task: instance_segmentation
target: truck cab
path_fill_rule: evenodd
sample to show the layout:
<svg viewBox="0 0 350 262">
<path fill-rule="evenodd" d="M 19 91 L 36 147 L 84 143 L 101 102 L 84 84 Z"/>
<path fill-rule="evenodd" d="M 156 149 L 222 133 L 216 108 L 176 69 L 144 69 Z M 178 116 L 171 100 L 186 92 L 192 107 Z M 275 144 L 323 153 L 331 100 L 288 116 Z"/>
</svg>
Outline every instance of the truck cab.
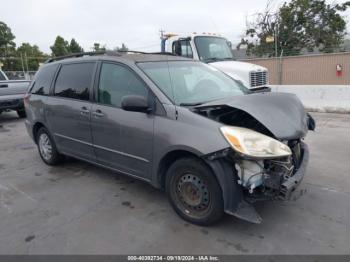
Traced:
<svg viewBox="0 0 350 262">
<path fill-rule="evenodd" d="M 24 109 L 23 99 L 25 95 L 29 85 L 30 81 L 22 80 L 9 80 L 5 73 L 0 70 L 0 114 L 5 111 L 5 112 L 11 110 L 17 111 L 19 117 L 22 118 L 27 117 Z"/>
<path fill-rule="evenodd" d="M 231 49 L 231 43 L 225 38 L 215 34 L 198 34 L 194 33 L 188 36 L 180 36 L 173 34 L 166 34 L 161 37 L 162 43 L 161 50 L 165 52 L 202 61 L 211 65 L 235 79 L 242 82 L 243 84 L 251 89 L 260 89 L 265 87 L 269 84 L 268 79 L 268 71 L 266 68 L 256 65 L 244 62 L 235 61 Z"/>
<path fill-rule="evenodd" d="M 9 80 L 6 74 L 1 70 L 0 71 L 0 81 L 5 81 Z"/>
</svg>

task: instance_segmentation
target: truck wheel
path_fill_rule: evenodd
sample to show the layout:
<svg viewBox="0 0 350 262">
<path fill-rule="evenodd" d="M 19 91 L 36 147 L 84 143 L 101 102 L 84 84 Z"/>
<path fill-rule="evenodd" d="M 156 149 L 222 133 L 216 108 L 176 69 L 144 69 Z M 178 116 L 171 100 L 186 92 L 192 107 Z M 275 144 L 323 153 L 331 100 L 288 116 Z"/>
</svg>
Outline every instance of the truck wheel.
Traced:
<svg viewBox="0 0 350 262">
<path fill-rule="evenodd" d="M 48 165 L 52 165 L 53 166 L 58 164 L 62 162 L 63 158 L 63 156 L 58 152 L 55 144 L 51 136 L 48 131 L 45 127 L 43 127 L 39 129 L 36 139 L 38 148 L 38 149 L 40 156 L 44 162 Z"/>
<path fill-rule="evenodd" d="M 193 158 L 182 158 L 173 163 L 167 172 L 166 177 L 166 192 L 173 207 L 179 216 L 188 221 L 195 224 L 205 226 L 212 224 L 220 219 L 223 214 L 223 203 L 222 192 L 214 174 L 201 160 Z"/>
<path fill-rule="evenodd" d="M 20 118 L 25 118 L 26 117 L 26 113 L 24 109 L 21 109 L 17 110 L 17 113 Z"/>
</svg>

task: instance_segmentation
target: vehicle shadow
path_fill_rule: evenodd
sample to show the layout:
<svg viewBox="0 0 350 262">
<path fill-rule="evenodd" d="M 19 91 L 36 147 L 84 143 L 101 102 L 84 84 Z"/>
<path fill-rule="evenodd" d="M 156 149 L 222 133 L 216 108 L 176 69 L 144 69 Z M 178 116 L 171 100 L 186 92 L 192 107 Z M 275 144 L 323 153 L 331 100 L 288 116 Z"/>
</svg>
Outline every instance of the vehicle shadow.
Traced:
<svg viewBox="0 0 350 262">
<path fill-rule="evenodd" d="M 62 178 L 70 176 L 87 176 L 95 178 L 93 179 L 98 179 L 102 182 L 107 183 L 112 183 L 120 187 L 115 190 L 120 192 L 127 191 L 141 196 L 142 198 L 150 193 L 155 193 L 155 199 L 159 197 L 160 195 L 164 195 L 164 199 L 166 200 L 166 196 L 163 191 L 155 188 L 146 182 L 142 180 L 136 179 L 122 173 L 105 168 L 97 166 L 93 164 L 80 160 L 70 157 L 65 157 L 65 161 L 58 166 L 52 166 L 49 171 L 50 175 L 54 175 L 58 178 Z"/>
<path fill-rule="evenodd" d="M 126 194 L 136 196 L 131 200 L 136 206 L 147 205 L 147 203 L 157 203 L 158 208 L 163 210 L 171 221 L 176 222 L 180 222 L 179 225 L 185 225 L 186 227 L 197 228 L 205 228 L 209 231 L 224 231 L 228 228 L 234 232 L 241 234 L 247 233 L 251 234 L 260 225 L 250 223 L 232 216 L 225 214 L 222 220 L 209 227 L 202 227 L 194 225 L 190 225 L 185 221 L 181 220 L 172 209 L 171 205 L 168 201 L 166 193 L 160 189 L 156 189 L 146 182 L 128 176 L 119 172 L 113 171 L 76 159 L 69 157 L 67 157 L 65 162 L 61 166 L 51 167 L 49 174 L 57 176 L 58 180 L 68 176 L 83 176 L 88 175 L 88 176 L 98 180 L 103 184 L 109 183 L 113 183 L 116 187 L 115 193 L 121 197 Z M 258 212 L 262 214 L 274 211 L 277 207 L 271 203 L 269 204 L 258 204 L 256 205 Z"/>
<path fill-rule="evenodd" d="M 11 112 L 2 112 L 0 115 L 0 127 L 3 124 L 9 123 L 21 120 L 17 115 L 17 113 L 15 112 L 9 111 Z"/>
</svg>

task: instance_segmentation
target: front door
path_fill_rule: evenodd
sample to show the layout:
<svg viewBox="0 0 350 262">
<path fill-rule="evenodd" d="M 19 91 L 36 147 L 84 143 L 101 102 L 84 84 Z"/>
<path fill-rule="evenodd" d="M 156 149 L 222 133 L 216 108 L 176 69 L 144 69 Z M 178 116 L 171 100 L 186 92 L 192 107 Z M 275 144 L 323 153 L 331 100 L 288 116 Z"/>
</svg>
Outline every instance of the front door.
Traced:
<svg viewBox="0 0 350 262">
<path fill-rule="evenodd" d="M 90 124 L 91 112 L 92 105 L 89 99 L 93 76 L 95 67 L 95 63 L 76 63 L 74 64 L 64 64 L 60 69 L 54 87 L 53 96 L 48 97 L 46 108 L 46 117 L 49 125 L 49 129 L 55 140 L 59 151 L 63 153 L 87 160 L 95 161 L 95 157 L 92 145 L 92 140 Z"/>
<path fill-rule="evenodd" d="M 139 95 L 147 98 L 149 94 L 149 90 L 145 83 L 129 68 L 120 64 L 106 63 L 102 63 L 100 73 L 97 95 L 97 103 L 92 106 L 91 123 L 93 141 L 96 157 L 98 162 L 104 165 L 128 174 L 133 175 L 148 180 L 151 174 L 151 167 L 153 147 L 153 132 L 154 116 L 150 114 L 126 111 L 121 108 L 121 102 L 123 97 L 127 95 Z"/>
</svg>

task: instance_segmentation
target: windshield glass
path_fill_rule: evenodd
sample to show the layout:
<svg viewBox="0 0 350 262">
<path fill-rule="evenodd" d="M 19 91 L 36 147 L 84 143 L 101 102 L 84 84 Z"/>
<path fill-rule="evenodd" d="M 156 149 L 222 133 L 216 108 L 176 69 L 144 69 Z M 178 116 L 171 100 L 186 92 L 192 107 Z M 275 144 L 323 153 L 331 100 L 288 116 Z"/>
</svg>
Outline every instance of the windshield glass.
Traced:
<svg viewBox="0 0 350 262">
<path fill-rule="evenodd" d="M 233 59 L 233 56 L 230 48 L 226 39 L 225 38 L 217 37 L 202 36 L 198 36 L 194 38 L 194 40 L 200 60 L 206 62 L 213 60 L 228 59 Z"/>
<path fill-rule="evenodd" d="M 150 62 L 138 63 L 139 66 L 145 73 L 163 92 L 171 101 L 178 105 L 190 105 L 201 104 L 207 102 L 232 96 L 241 95 L 249 92 L 248 89 L 238 82 L 211 66 L 199 62 L 185 61 L 170 61 L 168 62 Z"/>
</svg>

